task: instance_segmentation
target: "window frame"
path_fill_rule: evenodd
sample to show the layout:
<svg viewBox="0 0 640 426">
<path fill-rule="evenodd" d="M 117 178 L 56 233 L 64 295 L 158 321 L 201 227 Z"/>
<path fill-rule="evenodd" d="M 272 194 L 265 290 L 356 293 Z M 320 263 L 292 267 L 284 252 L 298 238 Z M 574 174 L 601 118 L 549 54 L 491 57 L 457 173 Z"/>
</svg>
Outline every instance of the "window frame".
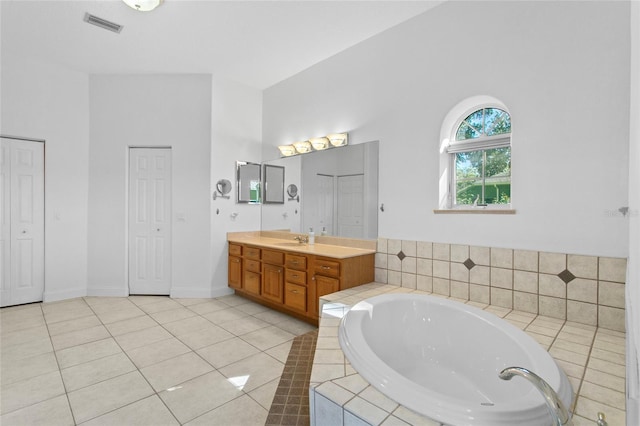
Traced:
<svg viewBox="0 0 640 426">
<path fill-rule="evenodd" d="M 509 115 L 511 121 L 512 117 L 508 110 L 502 105 L 490 104 L 484 104 L 480 105 L 475 105 L 471 108 L 467 109 L 465 113 L 459 116 L 451 130 L 449 141 L 446 148 L 450 173 L 448 179 L 448 189 L 451 199 L 451 203 L 450 210 L 482 209 L 491 210 L 512 210 L 512 197 L 510 194 L 510 202 L 503 204 L 489 204 L 478 206 L 457 203 L 456 154 L 465 152 L 482 151 L 486 151 L 491 149 L 509 147 L 510 151 L 510 155 L 512 155 L 512 132 L 488 136 L 484 135 L 479 137 L 457 141 L 456 136 L 459 128 L 468 117 L 475 112 L 489 108 L 500 109 Z M 513 188 L 512 175 L 510 172 L 510 187 Z"/>
</svg>

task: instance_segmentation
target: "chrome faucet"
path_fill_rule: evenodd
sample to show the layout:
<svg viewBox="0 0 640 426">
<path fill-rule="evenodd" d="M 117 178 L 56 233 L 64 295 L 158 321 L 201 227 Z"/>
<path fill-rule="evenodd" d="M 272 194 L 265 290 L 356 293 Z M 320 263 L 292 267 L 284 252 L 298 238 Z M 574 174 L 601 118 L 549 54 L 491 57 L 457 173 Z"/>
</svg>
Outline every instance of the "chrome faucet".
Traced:
<svg viewBox="0 0 640 426">
<path fill-rule="evenodd" d="M 299 235 L 295 237 L 294 236 L 294 240 L 297 240 L 300 244 L 307 243 L 308 243 L 308 237 L 304 235 Z"/>
<path fill-rule="evenodd" d="M 522 367 L 510 367 L 501 371 L 499 374 L 500 379 L 506 380 L 510 380 L 517 375 L 529 380 L 543 395 L 547 404 L 549 410 L 554 421 L 553 425 L 562 426 L 572 426 L 573 424 L 571 420 L 570 414 L 562 402 L 557 394 L 546 381 L 534 373 Z"/>
</svg>

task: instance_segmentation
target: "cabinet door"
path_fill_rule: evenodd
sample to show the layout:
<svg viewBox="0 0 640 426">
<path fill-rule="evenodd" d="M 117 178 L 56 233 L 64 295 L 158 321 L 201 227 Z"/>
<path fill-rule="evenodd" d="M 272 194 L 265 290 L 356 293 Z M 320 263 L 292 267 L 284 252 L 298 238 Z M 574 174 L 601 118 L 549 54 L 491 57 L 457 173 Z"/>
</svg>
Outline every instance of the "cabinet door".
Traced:
<svg viewBox="0 0 640 426">
<path fill-rule="evenodd" d="M 310 312 L 313 308 L 315 315 L 319 315 L 319 298 L 325 295 L 339 291 L 340 287 L 340 283 L 339 279 L 320 275 L 315 275 L 314 278 L 316 288 L 316 292 L 315 299 L 313 302 L 314 306 L 309 308 Z"/>
<path fill-rule="evenodd" d="M 262 284 L 262 295 L 264 298 L 274 302 L 283 303 L 284 268 L 280 266 L 265 264 L 263 265 Z"/>
<path fill-rule="evenodd" d="M 257 273 L 246 270 L 244 271 L 243 284 L 244 290 L 248 292 L 256 295 L 260 295 L 260 284 L 261 274 Z"/>
<path fill-rule="evenodd" d="M 229 287 L 238 289 L 242 288 L 242 263 L 240 258 L 233 256 L 229 256 L 228 261 L 228 283 Z"/>
<path fill-rule="evenodd" d="M 284 302 L 285 306 L 289 307 L 302 312 L 306 312 L 307 307 L 306 304 L 307 295 L 305 286 L 292 283 L 286 281 L 285 285 Z"/>
</svg>

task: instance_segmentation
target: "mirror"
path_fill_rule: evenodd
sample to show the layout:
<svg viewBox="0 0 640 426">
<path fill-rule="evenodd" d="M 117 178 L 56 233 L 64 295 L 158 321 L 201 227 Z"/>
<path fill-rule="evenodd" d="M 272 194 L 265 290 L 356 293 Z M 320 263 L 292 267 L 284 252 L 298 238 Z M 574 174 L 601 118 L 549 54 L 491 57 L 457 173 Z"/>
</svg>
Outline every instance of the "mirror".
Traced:
<svg viewBox="0 0 640 426">
<path fill-rule="evenodd" d="M 240 203 L 261 204 L 261 165 L 257 163 L 238 161 L 236 162 L 237 180 L 237 202 Z"/>
<path fill-rule="evenodd" d="M 213 198 L 215 201 L 218 197 L 222 198 L 227 199 L 231 198 L 226 194 L 230 193 L 231 189 L 232 189 L 232 185 L 230 181 L 226 179 L 220 179 L 216 184 L 216 190 L 213 194 Z"/>
<path fill-rule="evenodd" d="M 264 193 L 263 202 L 273 204 L 284 204 L 284 190 L 285 168 L 286 167 L 266 164 L 264 166 Z"/>
<path fill-rule="evenodd" d="M 300 201 L 300 197 L 298 195 L 298 187 L 294 184 L 290 184 L 287 188 L 288 200 L 291 201 Z"/>
<path fill-rule="evenodd" d="M 377 141 L 338 148 L 271 160 L 265 163 L 285 166 L 287 171 L 286 184 L 296 186 L 300 203 L 288 203 L 283 206 L 269 206 L 263 205 L 261 210 L 262 230 L 276 230 L 289 229 L 293 232 L 307 232 L 311 226 L 317 235 L 329 235 L 354 238 L 373 239 L 377 238 L 378 228 L 378 157 L 379 145 Z"/>
</svg>

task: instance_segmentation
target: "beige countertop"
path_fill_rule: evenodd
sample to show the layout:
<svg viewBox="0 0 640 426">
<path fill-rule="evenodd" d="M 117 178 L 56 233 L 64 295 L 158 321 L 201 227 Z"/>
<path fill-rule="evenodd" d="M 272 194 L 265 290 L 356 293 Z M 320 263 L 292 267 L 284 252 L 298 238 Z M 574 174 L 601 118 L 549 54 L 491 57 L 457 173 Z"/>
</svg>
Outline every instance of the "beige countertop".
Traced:
<svg viewBox="0 0 640 426">
<path fill-rule="evenodd" d="M 372 248 L 354 247 L 344 245 L 322 243 L 323 239 L 329 242 L 335 242 L 337 238 L 321 237 L 316 237 L 316 244 L 299 243 L 293 239 L 297 234 L 291 234 L 291 238 L 284 238 L 285 233 L 279 233 L 283 237 L 267 236 L 260 232 L 236 232 L 227 234 L 227 240 L 233 243 L 246 244 L 266 248 L 299 253 L 304 254 L 310 254 L 335 258 L 342 259 L 371 254 L 376 254 L 375 243 Z M 349 239 L 345 239 L 345 244 L 349 244 Z M 275 232 L 271 234 L 277 235 Z"/>
</svg>

